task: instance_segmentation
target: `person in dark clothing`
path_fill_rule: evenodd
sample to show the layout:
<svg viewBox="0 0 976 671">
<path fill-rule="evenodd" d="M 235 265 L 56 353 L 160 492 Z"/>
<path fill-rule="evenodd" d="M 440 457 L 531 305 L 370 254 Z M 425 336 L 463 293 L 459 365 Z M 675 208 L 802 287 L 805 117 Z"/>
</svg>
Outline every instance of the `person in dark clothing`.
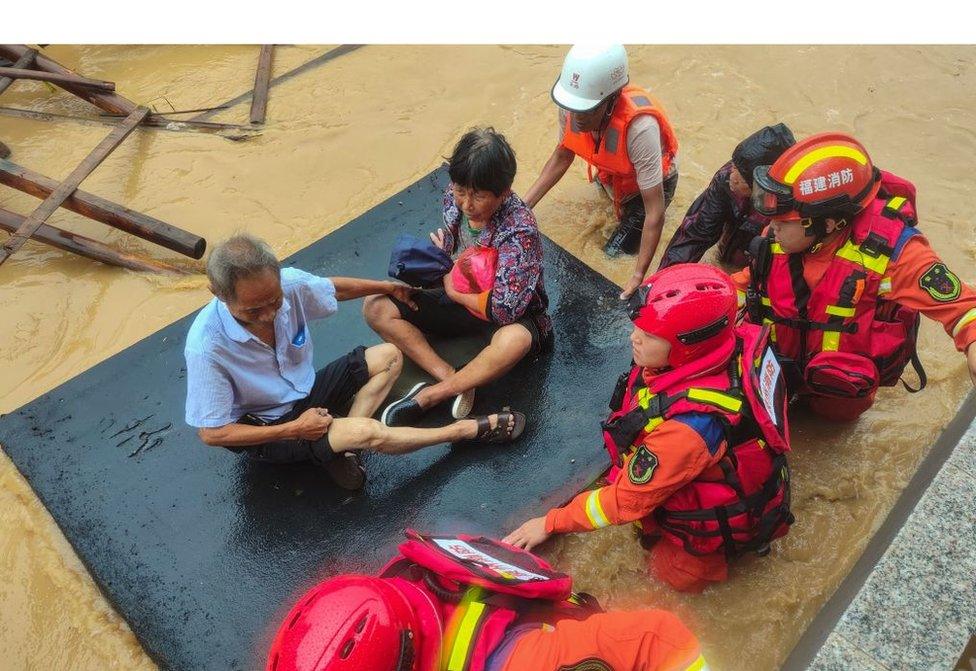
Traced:
<svg viewBox="0 0 976 671">
<path fill-rule="evenodd" d="M 666 248 L 659 266 L 659 270 L 675 264 L 699 262 L 709 248 L 718 244 L 719 262 L 728 268 L 739 269 L 749 264 L 746 252 L 749 242 L 762 231 L 769 222 L 768 218 L 754 211 L 750 201 L 753 171 L 756 166 L 772 163 L 788 148 L 795 143 L 794 135 L 784 123 L 767 126 L 754 133 L 737 145 L 730 160 L 716 172 L 707 188 L 695 199 Z"/>
</svg>

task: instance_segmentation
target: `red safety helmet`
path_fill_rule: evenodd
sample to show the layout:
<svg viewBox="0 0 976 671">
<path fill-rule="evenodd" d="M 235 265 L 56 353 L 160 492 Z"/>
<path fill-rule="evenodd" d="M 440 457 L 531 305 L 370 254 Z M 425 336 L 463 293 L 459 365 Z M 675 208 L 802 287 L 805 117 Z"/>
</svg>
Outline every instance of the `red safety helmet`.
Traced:
<svg viewBox="0 0 976 671">
<path fill-rule="evenodd" d="M 737 310 L 737 292 L 729 276 L 718 268 L 700 263 L 674 265 L 659 271 L 646 280 L 630 298 L 629 315 L 635 326 L 646 332 L 667 340 L 671 346 L 668 363 L 674 369 L 734 338 L 733 331 Z"/>
<path fill-rule="evenodd" d="M 831 218 L 844 219 L 854 216 L 872 201 L 880 188 L 881 172 L 875 168 L 864 146 L 851 136 L 841 133 L 829 132 L 814 135 L 797 143 L 787 150 L 770 166 L 757 166 L 753 174 L 753 208 L 761 214 L 782 221 Z"/>
<path fill-rule="evenodd" d="M 278 631 L 269 653 L 266 671 L 433 671 L 438 662 L 441 642 L 441 622 L 435 606 L 428 596 L 413 584 L 401 579 L 382 579 L 358 575 L 345 575 L 322 582 L 306 593 L 288 614 Z"/>
</svg>

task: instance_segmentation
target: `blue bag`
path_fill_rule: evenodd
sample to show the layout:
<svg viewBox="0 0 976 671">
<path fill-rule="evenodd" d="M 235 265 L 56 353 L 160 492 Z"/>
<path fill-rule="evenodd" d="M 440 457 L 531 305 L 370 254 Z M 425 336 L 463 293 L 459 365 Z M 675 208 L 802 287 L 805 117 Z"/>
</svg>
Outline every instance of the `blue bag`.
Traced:
<svg viewBox="0 0 976 671">
<path fill-rule="evenodd" d="M 439 284 L 443 276 L 451 270 L 453 262 L 450 256 L 430 241 L 408 233 L 400 233 L 396 238 L 391 255 L 388 272 L 389 276 L 402 281 L 412 286 L 427 288 Z"/>
</svg>

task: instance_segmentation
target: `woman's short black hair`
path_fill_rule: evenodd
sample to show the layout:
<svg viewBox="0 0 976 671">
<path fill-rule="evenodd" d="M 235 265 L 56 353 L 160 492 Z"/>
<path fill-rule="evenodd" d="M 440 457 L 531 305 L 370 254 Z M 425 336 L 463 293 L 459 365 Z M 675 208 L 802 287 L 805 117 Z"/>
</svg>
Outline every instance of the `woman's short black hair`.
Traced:
<svg viewBox="0 0 976 671">
<path fill-rule="evenodd" d="M 514 152 L 503 135 L 497 132 L 491 127 L 470 129 L 457 143 L 449 160 L 449 173 L 451 181 L 457 185 L 477 190 L 490 191 L 496 196 L 500 196 L 512 186 L 516 172 L 517 166 Z"/>
</svg>

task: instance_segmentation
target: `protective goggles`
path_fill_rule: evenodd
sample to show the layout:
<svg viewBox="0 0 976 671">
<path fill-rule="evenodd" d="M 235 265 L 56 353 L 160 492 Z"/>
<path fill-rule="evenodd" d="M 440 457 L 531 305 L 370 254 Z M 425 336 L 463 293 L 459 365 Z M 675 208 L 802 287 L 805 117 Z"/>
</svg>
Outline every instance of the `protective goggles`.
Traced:
<svg viewBox="0 0 976 671">
<path fill-rule="evenodd" d="M 772 217 L 786 213 L 796 209 L 797 203 L 793 197 L 792 188 L 776 181 L 769 176 L 770 165 L 756 166 L 753 172 L 752 206 L 755 211 L 767 217 Z"/>
</svg>

